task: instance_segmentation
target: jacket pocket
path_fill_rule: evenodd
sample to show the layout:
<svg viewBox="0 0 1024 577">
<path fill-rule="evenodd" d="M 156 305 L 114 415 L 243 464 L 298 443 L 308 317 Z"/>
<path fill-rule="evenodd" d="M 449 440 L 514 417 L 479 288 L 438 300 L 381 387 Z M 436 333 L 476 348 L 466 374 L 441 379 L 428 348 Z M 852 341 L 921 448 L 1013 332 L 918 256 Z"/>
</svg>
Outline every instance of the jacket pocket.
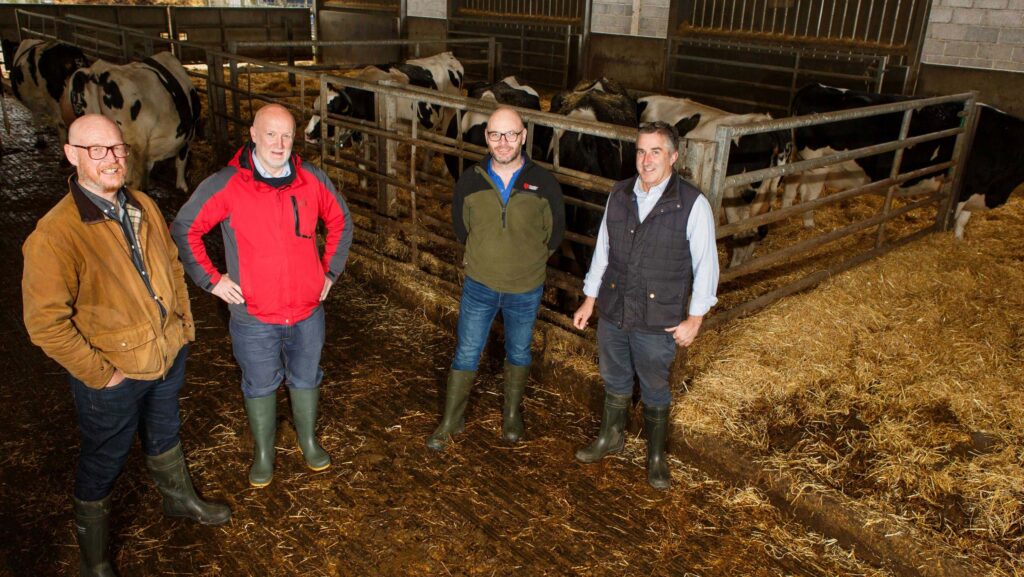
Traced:
<svg viewBox="0 0 1024 577">
<path fill-rule="evenodd" d="M 603 279 L 598 295 L 596 304 L 601 316 L 609 320 L 614 320 L 612 313 L 617 309 L 621 308 L 621 304 L 624 288 L 617 278 Z"/>
<path fill-rule="evenodd" d="M 646 302 L 646 315 L 645 322 L 646 326 L 667 328 L 679 324 L 684 318 L 683 311 L 686 306 L 684 292 L 685 286 L 681 283 L 666 281 L 649 281 L 644 295 Z"/>
<path fill-rule="evenodd" d="M 108 332 L 90 337 L 90 344 L 95 348 L 114 366 L 127 374 L 148 374 L 156 372 L 161 368 L 162 356 L 157 343 L 157 336 L 150 324 L 145 322 L 135 326 L 117 331 Z"/>
</svg>

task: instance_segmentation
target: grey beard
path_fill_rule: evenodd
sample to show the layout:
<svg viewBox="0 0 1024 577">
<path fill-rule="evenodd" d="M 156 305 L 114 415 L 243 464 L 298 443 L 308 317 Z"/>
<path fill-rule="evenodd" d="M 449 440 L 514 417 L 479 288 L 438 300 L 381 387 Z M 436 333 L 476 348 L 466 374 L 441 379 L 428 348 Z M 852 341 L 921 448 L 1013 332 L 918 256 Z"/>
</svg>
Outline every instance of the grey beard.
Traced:
<svg viewBox="0 0 1024 577">
<path fill-rule="evenodd" d="M 514 155 L 507 161 L 503 161 L 497 158 L 492 155 L 492 160 L 498 164 L 503 165 L 508 165 L 514 163 L 520 159 L 522 154 L 521 149 L 518 149 Z"/>
</svg>

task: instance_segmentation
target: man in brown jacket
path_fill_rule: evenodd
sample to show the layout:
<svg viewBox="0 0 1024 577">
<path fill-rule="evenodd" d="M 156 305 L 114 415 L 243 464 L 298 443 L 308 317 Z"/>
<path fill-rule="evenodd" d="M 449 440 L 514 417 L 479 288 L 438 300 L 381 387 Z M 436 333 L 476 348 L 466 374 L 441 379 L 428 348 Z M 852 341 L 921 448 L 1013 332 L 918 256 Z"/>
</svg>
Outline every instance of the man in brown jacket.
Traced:
<svg viewBox="0 0 1024 577">
<path fill-rule="evenodd" d="M 178 394 L 183 384 L 188 346 L 195 336 L 183 270 L 165 220 L 151 197 L 123 186 L 129 150 L 116 124 L 100 115 L 86 115 L 72 123 L 64 153 L 78 173 L 69 178 L 69 193 L 41 219 L 23 246 L 24 260 L 23 289 L 25 323 L 33 343 L 68 371 L 81 435 L 81 451 L 76 475 L 73 498 L 82 577 L 114 575 L 107 553 L 108 523 L 112 488 L 126 460 L 138 430 L 149 469 L 163 498 L 163 513 L 208 524 L 223 524 L 232 514 L 226 505 L 201 501 L 193 489 L 180 444 Z"/>
</svg>

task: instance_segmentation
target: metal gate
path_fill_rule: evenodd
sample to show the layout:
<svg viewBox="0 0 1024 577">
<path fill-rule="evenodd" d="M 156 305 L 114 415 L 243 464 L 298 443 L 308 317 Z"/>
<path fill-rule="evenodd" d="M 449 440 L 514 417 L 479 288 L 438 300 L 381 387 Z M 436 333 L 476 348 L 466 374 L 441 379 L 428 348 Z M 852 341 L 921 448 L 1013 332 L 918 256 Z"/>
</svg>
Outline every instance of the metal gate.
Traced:
<svg viewBox="0 0 1024 577">
<path fill-rule="evenodd" d="M 782 238 L 770 249 L 766 246 L 756 258 L 721 273 L 725 294 L 735 294 L 734 301 L 707 321 L 710 326 L 748 313 L 927 234 L 947 229 L 976 115 L 973 94 L 901 102 L 875 107 L 720 128 L 713 142 L 684 141 L 683 157 L 692 177 L 710 200 L 717 216 L 726 190 L 870 155 L 888 153 L 896 155 L 889 177 L 794 206 L 770 211 L 717 227 L 716 235 L 721 240 L 766 225 L 791 221 L 809 210 L 842 212 L 835 223 L 802 235 Z M 206 92 L 211 156 L 230 151 L 246 139 L 255 109 L 271 101 L 287 106 L 302 122 L 312 111 L 312 95 L 320 93 L 321 139 L 315 149 L 296 140 L 296 146 L 313 155 L 345 192 L 357 224 L 356 250 L 369 257 L 395 263 L 418 277 L 431 277 L 444 291 L 452 291 L 458 284 L 462 249 L 452 236 L 450 220 L 451 179 L 419 165 L 427 154 L 448 154 L 475 161 L 484 151 L 461 140 L 430 131 L 401 119 L 400 107 L 415 104 L 436 105 L 457 116 L 469 112 L 487 112 L 495 105 L 416 87 L 365 83 L 353 78 L 326 75 L 312 67 L 289 66 L 207 48 L 207 73 L 190 71 Z M 894 140 L 817 159 L 800 161 L 757 171 L 727 175 L 729 143 L 743 135 L 789 130 L 805 125 L 847 121 L 896 112 L 903 112 L 902 133 Z M 578 121 L 546 112 L 521 110 L 531 135 L 541 126 L 625 141 L 635 141 L 636 129 L 593 122 Z M 327 113 L 326 104 L 328 90 L 348 86 L 374 92 L 379 112 L 373 122 Z M 943 131 L 909 137 L 910 116 L 923 106 L 962 101 L 965 123 Z M 940 138 L 956 138 L 952 159 L 916 170 L 901 172 L 902 149 Z M 598 193 L 610 191 L 611 180 L 560 166 L 557 144 L 551 164 L 542 161 L 562 183 Z M 920 176 L 948 172 L 946 182 L 935 190 L 916 197 L 902 196 L 899 185 Z M 363 132 L 365 145 L 360 151 L 328 145 L 327 127 Z M 548 286 L 578 295 L 580 279 L 554 267 L 548 271 Z M 166 41 L 124 29 L 93 27 L 95 35 L 113 33 L 159 50 Z M 256 87 L 253 76 L 263 74 L 294 75 L 297 86 L 277 81 L 277 94 Z M 548 307 L 540 318 L 554 325 L 570 329 L 570 318 Z M 603 204 L 567 195 L 566 203 L 593 211 L 603 211 Z M 57 23 L 79 27 L 75 42 L 86 43 L 87 27 L 66 18 Z M 845 211 L 840 203 L 864 200 L 869 210 Z M 594 238 L 579 233 L 566 236 L 571 242 L 593 245 Z M 714 156 L 709 170 L 707 155 Z"/>
<path fill-rule="evenodd" d="M 501 44 L 499 76 L 514 74 L 531 84 L 561 89 L 567 87 L 572 79 L 585 71 L 574 68 L 574 64 L 584 62 L 590 19 L 590 0 L 548 0 L 544 2 L 535 2 L 528 0 L 450 0 L 447 23 L 449 37 L 493 37 Z"/>
<path fill-rule="evenodd" d="M 802 85 L 813 82 L 877 92 L 912 94 L 916 81 L 930 0 L 683 0 L 676 4 L 668 46 L 665 92 L 691 96 L 734 111 L 765 110 L 788 113 L 793 94 Z"/>
<path fill-rule="evenodd" d="M 182 41 L 166 43 L 183 63 L 205 63 L 205 48 L 227 49 L 231 41 L 260 41 L 265 42 L 309 39 L 311 35 L 310 11 L 303 8 L 242 8 L 69 5 L 52 6 L 36 5 L 25 8 L 25 4 L 11 10 L 11 25 L 16 26 L 17 33 L 3 36 L 10 39 L 32 37 L 80 43 L 96 56 L 120 62 L 130 61 L 132 53 L 149 55 L 154 41 L 166 40 Z M 290 54 L 269 44 L 252 55 L 263 58 L 285 58 Z M 292 58 L 309 59 L 310 53 L 290 53 Z M 0 16 L 4 15 L 9 6 L 0 6 Z"/>
</svg>

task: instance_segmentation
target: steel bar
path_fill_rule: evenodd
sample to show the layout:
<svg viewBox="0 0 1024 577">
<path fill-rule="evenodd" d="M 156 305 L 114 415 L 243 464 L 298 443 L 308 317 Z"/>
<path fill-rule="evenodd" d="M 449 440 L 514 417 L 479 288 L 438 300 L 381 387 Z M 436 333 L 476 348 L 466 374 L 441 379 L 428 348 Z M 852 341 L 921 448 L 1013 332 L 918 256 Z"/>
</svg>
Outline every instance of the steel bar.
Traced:
<svg viewBox="0 0 1024 577">
<path fill-rule="evenodd" d="M 936 227 L 941 230 L 947 230 L 956 207 L 954 199 L 959 200 L 963 185 L 963 179 L 966 168 L 966 160 L 971 152 L 976 134 L 978 116 L 980 112 L 977 105 L 977 94 L 975 90 L 966 104 L 968 115 L 964 133 L 958 136 L 954 146 L 953 158 L 961 161 L 957 168 L 946 200 L 946 205 L 941 208 L 936 220 Z"/>
<path fill-rule="evenodd" d="M 789 129 L 810 126 L 843 120 L 851 120 L 895 112 L 901 112 L 909 108 L 917 109 L 933 105 L 956 102 L 966 102 L 972 95 L 971 92 L 951 95 L 916 99 L 822 114 L 815 114 L 785 119 L 778 119 L 765 122 L 737 126 L 733 127 L 735 136 L 742 136 L 755 133 Z"/>
<path fill-rule="evenodd" d="M 777 209 L 733 223 L 720 226 L 716 230 L 717 238 L 725 238 L 744 231 L 756 229 L 761 226 L 785 220 L 793 216 L 811 211 L 855 197 L 863 196 L 867 194 L 876 194 L 892 185 L 896 185 L 947 169 L 954 165 L 953 160 L 898 175 L 895 179 L 887 178 L 818 198 L 812 201 L 799 203 L 785 208 Z M 897 194 L 899 198 L 905 197 Z"/>
<path fill-rule="evenodd" d="M 899 141 L 894 141 L 836 153 L 816 159 L 804 160 L 797 162 L 729 176 L 724 183 L 727 187 L 737 186 L 775 177 L 847 161 L 910 147 L 923 143 L 961 134 L 964 130 L 963 126 L 946 130 L 909 138 Z"/>
<path fill-rule="evenodd" d="M 905 140 L 909 132 L 912 116 L 916 110 L 908 109 L 904 113 L 898 138 L 897 140 L 901 141 Z M 893 162 L 889 177 L 890 180 L 894 179 L 899 174 L 905 148 L 901 148 L 895 151 Z M 883 214 L 887 214 L 891 207 L 893 195 L 898 185 L 894 184 L 888 187 L 886 195 L 881 212 Z M 885 239 L 885 220 L 879 224 L 877 233 L 875 246 L 876 248 L 882 245 Z"/>
<path fill-rule="evenodd" d="M 935 204 L 941 200 L 940 195 L 933 195 L 900 207 L 887 214 L 878 214 L 869 218 L 803 241 L 746 262 L 742 265 L 722 271 L 720 278 L 720 283 L 725 283 L 742 276 L 748 275 L 771 267 L 794 256 L 806 253 L 825 245 L 861 232 L 883 222 L 897 218 L 902 215 L 930 204 Z"/>
</svg>

